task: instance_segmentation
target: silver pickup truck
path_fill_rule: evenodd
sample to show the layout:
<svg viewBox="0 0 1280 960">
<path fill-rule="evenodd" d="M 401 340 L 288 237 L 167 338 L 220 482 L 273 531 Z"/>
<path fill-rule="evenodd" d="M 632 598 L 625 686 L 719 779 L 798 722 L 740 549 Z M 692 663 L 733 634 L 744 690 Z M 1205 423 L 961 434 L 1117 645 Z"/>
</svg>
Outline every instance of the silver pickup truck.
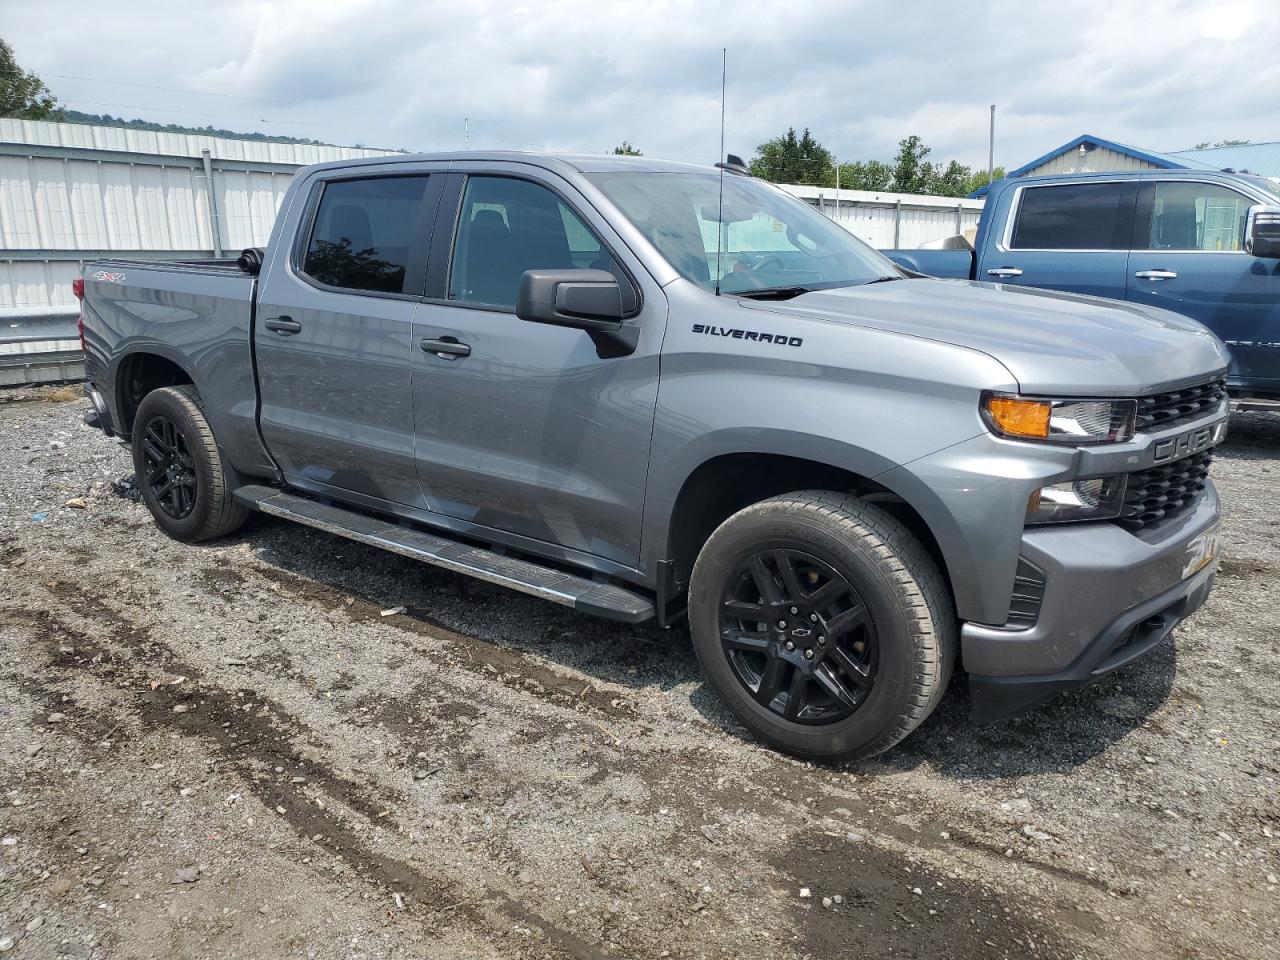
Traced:
<svg viewBox="0 0 1280 960">
<path fill-rule="evenodd" d="M 462 153 L 345 161 L 301 170 L 284 198 L 269 246 L 228 262 L 93 261 L 77 282 L 96 423 L 130 444 L 143 497 L 163 531 L 184 542 L 231 534 L 255 509 L 623 622 L 684 618 L 709 684 L 751 732 L 775 747 L 813 758 L 867 758 L 901 741 L 937 706 L 958 660 L 968 674 L 974 715 L 996 719 L 1112 671 L 1147 652 L 1204 601 L 1213 580 L 1219 505 L 1208 467 L 1228 418 L 1224 346 L 1198 323 L 1151 307 L 983 283 L 926 279 L 898 267 L 810 208 L 729 163 L 717 169 L 641 159 Z"/>
</svg>

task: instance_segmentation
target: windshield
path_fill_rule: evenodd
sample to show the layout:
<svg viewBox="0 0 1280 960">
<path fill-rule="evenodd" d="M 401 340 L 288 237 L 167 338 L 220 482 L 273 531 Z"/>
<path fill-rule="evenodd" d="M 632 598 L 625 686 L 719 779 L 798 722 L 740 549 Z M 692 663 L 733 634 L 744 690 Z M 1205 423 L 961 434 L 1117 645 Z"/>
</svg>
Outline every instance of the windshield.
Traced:
<svg viewBox="0 0 1280 960">
<path fill-rule="evenodd" d="M 1241 178 L 1257 188 L 1267 193 L 1274 202 L 1280 203 L 1280 179 L 1274 178 L 1266 178 L 1254 175 L 1242 175 Z"/>
<path fill-rule="evenodd" d="M 886 278 L 901 278 L 904 274 L 890 261 L 807 204 L 762 181 L 735 175 L 723 176 L 723 214 L 720 202 L 720 176 L 716 173 L 607 172 L 590 175 L 592 181 L 654 245 L 680 275 L 706 289 L 737 294 L 772 291 L 799 293 L 805 290 L 866 283 Z"/>
</svg>

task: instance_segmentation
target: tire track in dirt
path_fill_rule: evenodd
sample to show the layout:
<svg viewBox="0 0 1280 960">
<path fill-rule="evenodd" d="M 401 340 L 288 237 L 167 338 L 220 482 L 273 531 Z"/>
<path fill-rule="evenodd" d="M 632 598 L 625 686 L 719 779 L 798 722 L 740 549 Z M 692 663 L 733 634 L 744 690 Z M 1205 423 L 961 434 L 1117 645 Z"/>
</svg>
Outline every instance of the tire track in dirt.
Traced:
<svg viewBox="0 0 1280 960">
<path fill-rule="evenodd" d="M 126 661 L 67 621 L 42 608 L 5 607 L 0 612 L 10 625 L 34 633 L 37 642 L 46 646 L 52 670 L 92 676 L 126 696 L 135 694 L 130 708 L 144 731 L 168 730 L 204 740 L 227 765 L 243 774 L 246 784 L 264 806 L 279 813 L 298 834 L 349 865 L 360 878 L 425 909 L 424 926 L 437 927 L 443 924 L 494 925 L 476 904 L 484 903 L 505 914 L 507 923 L 518 923 L 538 932 L 551 955 L 579 960 L 597 960 L 607 955 L 569 931 L 559 929 L 532 915 L 524 905 L 488 887 L 479 898 L 449 880 L 428 876 L 391 857 L 370 850 L 344 818 L 306 794 L 317 790 L 333 804 L 346 806 L 374 822 L 385 817 L 396 801 L 368 795 L 362 788 L 303 755 L 290 742 L 307 732 L 304 726 L 252 690 L 231 693 L 205 682 L 197 669 L 179 660 L 168 648 L 126 622 L 99 597 L 55 588 L 54 593 L 107 629 L 114 643 L 124 642 L 130 656 Z M 135 695 L 155 667 L 187 678 L 181 692 L 169 684 Z M 254 776 L 254 765 L 271 771 L 281 766 L 287 774 L 305 772 L 306 785 Z M 60 640 L 71 640 L 75 652 L 60 652 Z"/>
<path fill-rule="evenodd" d="M 137 718 L 145 729 L 167 729 L 207 740 L 227 763 L 245 773 L 253 791 L 268 809 L 284 808 L 283 817 L 297 833 L 347 862 L 365 880 L 427 906 L 426 924 L 447 910 L 451 921 L 483 926 L 493 923 L 446 880 L 427 877 L 394 858 L 368 850 L 353 829 L 329 809 L 300 801 L 302 789 L 277 779 L 255 779 L 250 767 L 305 772 L 309 788 L 375 822 L 397 805 L 397 797 L 380 797 L 302 755 L 291 743 L 312 733 L 278 706 L 248 688 L 228 692 L 206 681 L 194 667 L 115 610 L 104 595 L 54 580 L 44 586 L 78 614 L 94 621 L 129 654 L 127 662 L 45 610 L 25 611 L 45 638 L 72 637 L 77 653 L 54 660 L 58 669 L 90 674 L 123 692 L 135 692 L 156 669 L 187 677 L 195 696 L 163 686 L 136 697 Z M 790 907 L 806 936 L 798 943 L 831 946 L 857 928 L 890 939 L 903 937 L 914 925 L 903 918 L 911 907 L 908 882 L 946 888 L 946 919 L 932 921 L 946 930 L 953 956 L 990 956 L 990 943 L 1019 944 L 1031 937 L 1044 945 L 1040 956 L 1072 955 L 1074 935 L 996 910 L 998 923 L 991 918 L 998 895 L 907 861 L 880 845 L 862 844 L 818 860 L 790 853 L 774 865 L 802 884 L 806 873 L 834 880 L 839 871 L 869 878 L 870 897 L 852 897 L 850 909 L 817 913 Z M 525 654 L 414 617 L 397 619 L 397 628 L 471 651 L 448 664 L 551 705 L 629 722 L 642 720 L 618 697 L 587 682 L 584 688 Z M 742 800 L 719 773 L 719 751 L 701 749 L 680 753 L 682 783 L 671 784 L 672 757 L 610 755 L 654 786 L 666 803 L 683 804 L 691 812 Z M 797 775 L 825 777 L 826 771 L 768 755 L 752 771 L 765 779 L 750 799 L 776 816 L 814 792 L 812 783 L 801 784 Z M 571 932 L 550 926 L 513 898 L 487 885 L 482 898 L 512 921 L 540 931 L 562 956 L 601 957 L 610 954 Z M 293 581 L 287 599 L 333 606 L 335 591 L 325 585 Z M 627 893 L 627 879 L 584 861 L 583 868 L 603 892 Z M 920 847 L 921 831 L 873 816 L 878 833 Z M 374 604 L 359 600 L 347 608 L 355 621 L 381 619 Z M 485 773 L 500 780 L 506 772 L 500 763 L 489 763 Z M 175 714 L 173 706 L 196 700 L 193 710 Z M 999 927 L 979 940 L 969 934 Z M 703 908 L 697 896 L 691 897 L 692 910 Z"/>
</svg>

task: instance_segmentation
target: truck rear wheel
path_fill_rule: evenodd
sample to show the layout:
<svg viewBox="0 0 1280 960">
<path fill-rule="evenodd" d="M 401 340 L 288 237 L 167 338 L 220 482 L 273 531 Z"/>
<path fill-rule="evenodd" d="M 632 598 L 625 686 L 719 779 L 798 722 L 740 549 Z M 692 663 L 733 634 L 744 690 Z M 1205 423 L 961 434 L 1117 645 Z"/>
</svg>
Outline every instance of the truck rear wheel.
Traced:
<svg viewBox="0 0 1280 960">
<path fill-rule="evenodd" d="M 157 524 L 170 536 L 182 542 L 194 542 L 226 535 L 242 526 L 250 512 L 234 500 L 222 458 L 212 432 L 197 401 L 197 392 L 189 385 L 160 388 L 146 395 L 139 405 L 133 429 L 133 457 L 139 489 Z"/>
<path fill-rule="evenodd" d="M 779 749 L 808 758 L 834 761 L 867 758 L 891 748 L 918 726 L 936 708 L 951 676 L 957 641 L 953 599 L 937 565 L 917 539 L 890 514 L 851 495 L 827 491 L 801 491 L 763 501 L 735 513 L 713 533 L 698 556 L 690 583 L 689 618 L 694 645 L 706 678 L 736 717 L 763 741 Z"/>
</svg>

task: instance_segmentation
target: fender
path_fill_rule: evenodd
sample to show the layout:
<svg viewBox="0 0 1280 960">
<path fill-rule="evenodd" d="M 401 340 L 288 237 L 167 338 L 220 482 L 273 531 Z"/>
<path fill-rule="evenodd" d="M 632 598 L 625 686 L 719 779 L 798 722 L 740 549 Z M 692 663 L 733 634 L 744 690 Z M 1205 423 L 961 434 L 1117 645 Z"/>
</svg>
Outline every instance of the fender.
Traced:
<svg viewBox="0 0 1280 960">
<path fill-rule="evenodd" d="M 175 347 L 150 337 L 135 337 L 123 341 L 112 357 L 107 370 L 110 387 L 108 403 L 114 405 L 111 411 L 113 421 L 123 426 L 124 393 L 121 375 L 122 365 L 138 355 L 152 355 L 170 362 L 185 373 L 194 387 L 207 402 L 201 405 L 226 463 L 239 474 L 248 477 L 273 477 L 273 466 L 257 432 L 256 423 L 256 389 L 246 391 L 227 374 L 227 365 L 235 365 L 238 370 L 249 371 L 251 367 L 248 358 L 232 358 L 222 352 L 188 355 Z M 240 345 L 246 353 L 251 349 L 247 342 Z"/>
<path fill-rule="evenodd" d="M 822 463 L 869 479 L 893 469 L 897 464 L 869 450 L 816 434 L 775 428 L 735 427 L 700 434 L 670 455 L 663 455 L 664 469 L 650 472 L 650 484 L 643 509 L 641 567 L 647 576 L 656 577 L 658 562 L 670 559 L 670 524 L 680 492 L 696 470 L 708 461 L 730 454 L 759 454 L 789 457 Z"/>
</svg>

